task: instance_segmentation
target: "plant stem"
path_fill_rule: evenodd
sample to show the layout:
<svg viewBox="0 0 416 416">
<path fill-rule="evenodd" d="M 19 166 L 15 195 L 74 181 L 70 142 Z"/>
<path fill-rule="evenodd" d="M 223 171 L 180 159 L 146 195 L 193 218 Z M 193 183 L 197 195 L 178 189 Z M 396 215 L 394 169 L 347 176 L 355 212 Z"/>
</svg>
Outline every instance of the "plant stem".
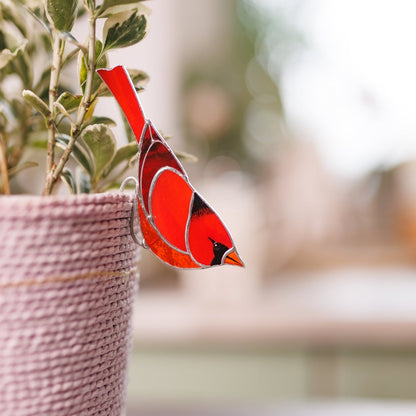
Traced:
<svg viewBox="0 0 416 416">
<path fill-rule="evenodd" d="M 89 22 L 88 58 L 88 66 L 87 75 L 84 94 L 81 101 L 76 122 L 72 127 L 71 132 L 71 138 L 59 161 L 53 170 L 51 175 L 51 179 L 44 193 L 50 194 L 53 188 L 61 174 L 64 167 L 72 151 L 76 141 L 80 135 L 82 130 L 82 126 L 92 101 L 92 89 L 95 72 L 95 47 L 96 25 L 96 17 L 90 11 Z"/>
<path fill-rule="evenodd" d="M 50 115 L 47 121 L 48 127 L 47 161 L 46 172 L 46 179 L 43 194 L 49 194 L 51 191 L 51 185 L 53 181 L 55 146 L 56 127 L 55 126 L 55 103 L 57 96 L 59 78 L 62 66 L 62 58 L 65 47 L 65 42 L 60 38 L 58 33 L 54 32 L 53 35 L 53 54 L 49 88 L 49 105 Z"/>
<path fill-rule="evenodd" d="M 7 195 L 10 195 L 10 190 L 9 181 L 8 170 L 6 154 L 3 138 L 0 134 L 0 171 L 2 179 L 3 185 L 3 193 Z"/>
</svg>

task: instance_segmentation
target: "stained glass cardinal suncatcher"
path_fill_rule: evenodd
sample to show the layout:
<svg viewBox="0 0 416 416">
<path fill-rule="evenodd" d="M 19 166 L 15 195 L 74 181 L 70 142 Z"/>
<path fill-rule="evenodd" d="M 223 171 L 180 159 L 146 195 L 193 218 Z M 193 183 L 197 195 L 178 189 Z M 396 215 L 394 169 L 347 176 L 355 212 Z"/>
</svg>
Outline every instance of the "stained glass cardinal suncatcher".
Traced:
<svg viewBox="0 0 416 416">
<path fill-rule="evenodd" d="M 193 188 L 183 167 L 166 142 L 158 132 L 150 120 L 146 119 L 131 79 L 123 66 L 118 66 L 112 69 L 101 69 L 97 71 L 118 102 L 126 117 L 138 142 L 138 211 L 142 235 L 145 243 L 155 255 L 168 264 L 181 268 L 206 268 L 211 266 L 227 264 L 243 266 L 243 262 L 238 255 L 230 235 L 222 221 L 215 212 Z"/>
</svg>

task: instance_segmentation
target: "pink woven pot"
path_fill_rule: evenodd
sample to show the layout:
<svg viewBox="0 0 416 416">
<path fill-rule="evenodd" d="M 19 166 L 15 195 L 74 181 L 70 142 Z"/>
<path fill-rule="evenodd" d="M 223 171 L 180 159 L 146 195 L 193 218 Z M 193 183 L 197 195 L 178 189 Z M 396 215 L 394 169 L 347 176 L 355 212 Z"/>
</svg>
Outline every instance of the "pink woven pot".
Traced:
<svg viewBox="0 0 416 416">
<path fill-rule="evenodd" d="M 127 194 L 107 194 L 64 197 L 6 197 L 0 199 L 0 410 L 1 416 L 82 415 L 120 415 L 124 413 L 127 364 L 131 341 L 131 324 L 132 310 L 137 284 L 137 249 L 130 236 L 129 221 L 133 198 Z"/>
</svg>

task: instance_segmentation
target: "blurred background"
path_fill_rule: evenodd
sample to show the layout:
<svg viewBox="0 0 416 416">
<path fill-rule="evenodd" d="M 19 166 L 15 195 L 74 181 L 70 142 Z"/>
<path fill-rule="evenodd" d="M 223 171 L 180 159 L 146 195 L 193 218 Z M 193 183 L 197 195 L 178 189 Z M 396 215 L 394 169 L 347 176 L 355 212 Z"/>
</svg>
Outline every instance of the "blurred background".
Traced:
<svg viewBox="0 0 416 416">
<path fill-rule="evenodd" d="M 141 97 L 148 116 L 163 133 L 174 137 L 170 142 L 174 150 L 184 150 L 198 156 L 198 162 L 184 164 L 194 185 L 223 217 L 247 268 L 224 267 L 201 271 L 179 271 L 166 267 L 145 251 L 142 256 L 140 289 L 135 312 L 133 353 L 131 360 L 128 415 L 362 415 L 416 415 L 416 105 L 415 2 L 403 0 L 197 0 L 160 0 L 148 3 L 151 10 L 149 35 L 139 45 L 110 55 L 110 65 L 122 64 L 143 69 L 152 77 Z M 115 115 L 112 100 L 102 100 L 103 111 Z"/>
</svg>

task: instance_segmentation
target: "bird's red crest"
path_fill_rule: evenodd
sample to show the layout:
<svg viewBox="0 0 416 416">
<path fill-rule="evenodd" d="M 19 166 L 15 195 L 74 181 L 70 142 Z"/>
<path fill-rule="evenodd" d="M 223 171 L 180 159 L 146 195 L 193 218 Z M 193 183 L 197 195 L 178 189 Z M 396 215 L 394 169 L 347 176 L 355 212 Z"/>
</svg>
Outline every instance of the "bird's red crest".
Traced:
<svg viewBox="0 0 416 416">
<path fill-rule="evenodd" d="M 118 102 L 126 116 L 138 142 L 139 159 L 138 176 L 138 210 L 142 235 L 146 246 L 163 261 L 173 266 L 181 268 L 204 268 L 216 265 L 227 264 L 244 266 L 237 253 L 229 233 L 220 218 L 193 188 L 183 167 L 171 149 L 150 121 L 146 119 L 129 75 L 122 65 L 109 70 L 103 68 L 97 71 Z"/>
</svg>

